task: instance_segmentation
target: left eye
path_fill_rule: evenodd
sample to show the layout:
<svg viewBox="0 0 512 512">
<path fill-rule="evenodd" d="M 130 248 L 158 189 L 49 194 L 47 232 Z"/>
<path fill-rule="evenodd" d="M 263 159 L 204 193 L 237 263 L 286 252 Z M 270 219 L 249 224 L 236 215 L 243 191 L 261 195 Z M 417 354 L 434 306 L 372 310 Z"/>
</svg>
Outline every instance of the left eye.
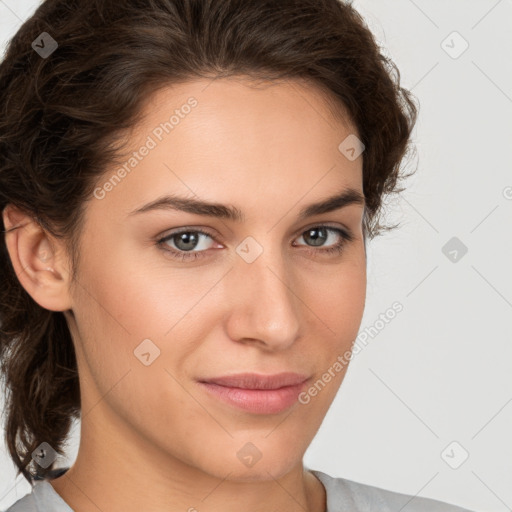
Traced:
<svg viewBox="0 0 512 512">
<path fill-rule="evenodd" d="M 195 259 L 205 256 L 208 247 L 202 246 L 200 242 L 202 238 L 209 238 L 213 240 L 213 236 L 209 233 L 200 229 L 189 229 L 172 233 L 158 240 L 157 243 L 161 248 L 173 258 L 182 260 Z M 326 253 L 341 252 L 345 244 L 352 240 L 353 236 L 344 230 L 328 226 L 315 226 L 303 232 L 300 237 L 312 243 L 312 253 Z M 330 237 L 335 239 L 329 248 L 325 248 L 321 247 Z M 174 247 L 170 246 L 171 241 Z"/>
<path fill-rule="evenodd" d="M 325 226 L 318 226 L 309 229 L 302 233 L 301 237 L 305 239 L 308 238 L 313 244 L 313 246 L 318 246 L 325 242 L 329 237 L 328 233 L 337 235 L 339 237 L 345 234 L 339 229 L 334 228 Z M 336 242 L 333 243 L 336 245 Z M 333 237 L 336 238 L 336 236 Z"/>
</svg>

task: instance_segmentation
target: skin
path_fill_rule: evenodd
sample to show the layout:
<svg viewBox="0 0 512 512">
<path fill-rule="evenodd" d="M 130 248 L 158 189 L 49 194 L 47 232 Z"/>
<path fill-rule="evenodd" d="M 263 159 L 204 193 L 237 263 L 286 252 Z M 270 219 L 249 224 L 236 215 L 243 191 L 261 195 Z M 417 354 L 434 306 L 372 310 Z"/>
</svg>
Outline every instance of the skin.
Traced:
<svg viewBox="0 0 512 512">
<path fill-rule="evenodd" d="M 127 176 L 101 199 L 92 198 L 86 205 L 77 281 L 72 283 L 68 257 L 62 242 L 53 238 L 28 216 L 9 205 L 3 212 L 6 229 L 23 223 L 24 227 L 7 234 L 8 251 L 23 288 L 45 309 L 65 312 L 76 350 L 82 399 L 81 437 L 77 460 L 66 474 L 52 481 L 53 487 L 75 511 L 252 511 L 324 512 L 326 506 L 324 486 L 303 465 L 302 460 L 345 376 L 346 366 L 307 404 L 298 403 L 278 414 L 259 415 L 241 411 L 210 396 L 196 383 L 199 378 L 246 372 L 273 374 L 288 370 L 308 374 L 313 384 L 353 345 L 363 316 L 366 290 L 366 258 L 362 227 L 363 205 L 356 204 L 298 221 L 299 209 L 349 187 L 362 192 L 362 156 L 350 162 L 337 148 L 342 139 L 357 132 L 351 124 L 333 116 L 324 95 L 312 85 L 295 80 L 258 87 L 241 77 L 213 81 L 204 79 L 164 88 L 149 98 L 143 119 L 129 135 L 129 148 L 136 151 L 156 127 L 193 95 L 199 103 Z M 128 213 L 168 192 L 236 206 L 247 216 L 243 223 L 167 209 L 132 215 Z M 183 226 L 207 229 L 213 236 L 200 238 L 196 250 L 209 255 L 193 262 L 171 258 L 155 240 Z M 303 233 L 322 224 L 350 230 L 354 238 L 337 255 L 320 252 L 341 240 L 336 232 L 327 231 L 328 239 L 318 247 Z M 264 250 L 256 260 L 248 264 L 235 250 L 250 235 Z M 161 354 L 147 367 L 133 353 L 144 339 L 151 339 Z M 263 457 L 251 467 L 242 464 L 236 454 L 248 441 L 255 445 Z M 112 166 L 99 182 L 101 186 L 119 166 Z M 166 247 L 180 250 L 177 236 Z"/>
</svg>

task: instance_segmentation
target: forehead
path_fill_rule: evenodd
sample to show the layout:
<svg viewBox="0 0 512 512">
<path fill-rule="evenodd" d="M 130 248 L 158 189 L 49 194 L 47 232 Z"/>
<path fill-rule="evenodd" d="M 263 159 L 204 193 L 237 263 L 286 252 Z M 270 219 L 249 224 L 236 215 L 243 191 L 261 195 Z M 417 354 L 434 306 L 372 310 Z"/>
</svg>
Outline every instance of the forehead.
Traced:
<svg viewBox="0 0 512 512">
<path fill-rule="evenodd" d="M 210 114 L 221 115 L 234 121 L 238 117 L 244 117 L 258 121 L 264 116 L 268 117 L 271 110 L 282 115 L 286 111 L 290 116 L 293 112 L 305 121 L 314 122 L 321 120 L 333 130 L 338 130 L 340 122 L 354 134 L 356 130 L 346 107 L 326 86 L 299 77 L 276 80 L 265 80 L 242 75 L 222 78 L 200 78 L 166 86 L 162 86 L 144 99 L 141 109 L 148 124 L 157 120 L 159 110 L 167 110 L 171 107 L 180 110 L 192 96 L 197 100 L 200 108 L 194 108 L 196 116 Z M 140 126 L 133 127 L 135 134 Z"/>
<path fill-rule="evenodd" d="M 343 109 L 321 90 L 305 81 L 256 82 L 243 77 L 232 78 L 194 80 L 159 89 L 145 101 L 140 122 L 133 127 L 127 140 L 129 150 L 117 164 L 108 169 L 99 185 L 105 183 L 123 167 L 122 177 L 109 190 L 102 205 L 125 210 L 155 199 L 157 193 L 183 192 L 190 196 L 197 195 L 204 199 L 221 202 L 260 206 L 267 200 L 283 207 L 283 192 L 291 205 L 307 193 L 310 200 L 346 186 L 361 188 L 362 157 L 350 162 L 337 148 L 348 135 L 356 133 Z"/>
</svg>

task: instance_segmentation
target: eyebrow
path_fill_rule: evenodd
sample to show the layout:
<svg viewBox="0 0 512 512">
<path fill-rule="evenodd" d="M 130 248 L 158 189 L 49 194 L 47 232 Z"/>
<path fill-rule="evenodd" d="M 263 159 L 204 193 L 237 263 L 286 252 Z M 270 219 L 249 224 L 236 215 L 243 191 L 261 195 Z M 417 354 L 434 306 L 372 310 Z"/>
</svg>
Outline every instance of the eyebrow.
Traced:
<svg viewBox="0 0 512 512">
<path fill-rule="evenodd" d="M 219 218 L 229 220 L 240 223 L 245 221 L 245 216 L 239 208 L 233 205 L 228 205 L 203 201 L 195 199 L 182 197 L 175 195 L 165 195 L 130 212 L 128 216 L 156 210 L 176 210 L 199 215 Z M 365 205 L 365 197 L 358 191 L 352 188 L 348 188 L 339 193 L 329 197 L 318 202 L 307 205 L 300 210 L 298 217 L 299 220 L 303 220 L 312 216 L 331 212 L 353 204 Z"/>
</svg>

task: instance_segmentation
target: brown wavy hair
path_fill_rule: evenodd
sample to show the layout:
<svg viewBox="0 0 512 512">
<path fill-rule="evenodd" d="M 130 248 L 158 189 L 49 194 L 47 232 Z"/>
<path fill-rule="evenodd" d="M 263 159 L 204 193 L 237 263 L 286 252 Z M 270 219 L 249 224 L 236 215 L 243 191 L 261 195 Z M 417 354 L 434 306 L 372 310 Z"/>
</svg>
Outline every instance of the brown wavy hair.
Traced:
<svg viewBox="0 0 512 512">
<path fill-rule="evenodd" d="M 241 75 L 264 80 L 305 79 L 314 83 L 333 102 L 348 113 L 365 147 L 363 155 L 363 190 L 366 202 L 363 224 L 364 235 L 371 238 L 392 227 L 381 225 L 384 196 L 400 192 L 399 181 L 413 173 L 404 174 L 402 160 L 413 151 L 409 140 L 417 117 L 416 97 L 400 86 L 400 73 L 390 58 L 385 56 L 359 13 L 348 3 L 331 0 L 45 0 L 13 36 L 0 67 L 0 212 L 10 203 L 31 215 L 46 231 L 67 244 L 74 279 L 78 260 L 80 233 L 85 205 L 102 173 L 119 155 L 121 134 L 138 123 L 144 103 L 160 87 L 197 78 Z M 5 441 L 15 465 L 29 482 L 52 475 L 53 465 L 43 468 L 32 460 L 32 451 L 44 441 L 62 455 L 72 421 L 80 417 L 79 379 L 71 334 L 63 313 L 44 309 L 35 302 L 18 281 L 6 248 L 5 235 L 0 242 L 0 366 L 5 395 Z M 31 45 L 46 31 L 59 46 L 44 59 Z M 0 216 L 0 230 L 6 231 Z"/>
</svg>

